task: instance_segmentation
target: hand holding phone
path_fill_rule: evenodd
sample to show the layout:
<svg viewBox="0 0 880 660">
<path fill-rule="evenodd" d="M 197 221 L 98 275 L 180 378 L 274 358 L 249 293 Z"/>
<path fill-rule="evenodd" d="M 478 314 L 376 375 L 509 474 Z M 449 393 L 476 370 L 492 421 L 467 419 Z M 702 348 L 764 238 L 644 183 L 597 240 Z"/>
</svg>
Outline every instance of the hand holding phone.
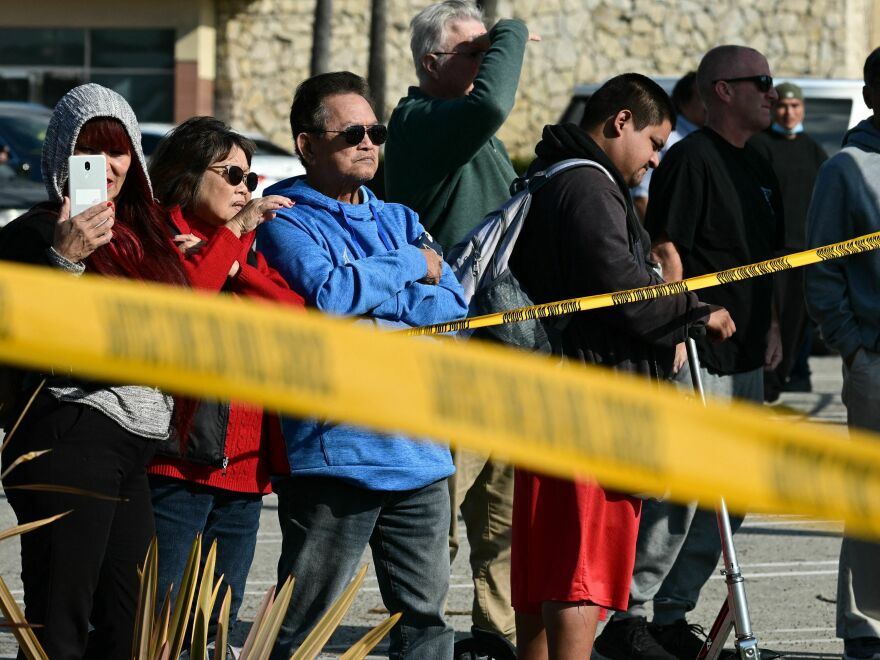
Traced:
<svg viewBox="0 0 880 660">
<path fill-rule="evenodd" d="M 68 186 L 71 203 L 71 216 L 75 216 L 95 205 L 107 201 L 107 195 L 106 158 L 102 155 L 75 155 L 70 157 L 68 162 L 69 182 Z"/>
</svg>

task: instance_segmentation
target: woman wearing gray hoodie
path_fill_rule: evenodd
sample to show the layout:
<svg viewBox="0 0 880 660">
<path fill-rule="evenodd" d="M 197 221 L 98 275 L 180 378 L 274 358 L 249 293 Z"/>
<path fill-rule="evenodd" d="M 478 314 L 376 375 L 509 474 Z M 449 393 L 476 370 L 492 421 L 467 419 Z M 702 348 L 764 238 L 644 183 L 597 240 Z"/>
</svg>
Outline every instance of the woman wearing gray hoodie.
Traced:
<svg viewBox="0 0 880 660">
<path fill-rule="evenodd" d="M 152 387 L 83 381 L 70 374 L 26 374 L 15 408 L 20 410 L 44 376 L 46 380 L 3 453 L 4 468 L 26 452 L 52 450 L 15 468 L 2 482 L 19 524 L 70 511 L 64 518 L 21 537 L 22 578 L 27 619 L 50 658 L 130 658 L 138 588 L 137 565 L 142 562 L 154 531 L 146 469 L 158 442 L 168 436 L 174 412 L 180 420 L 187 418 L 187 406 L 175 411 L 173 398 Z M 186 286 L 187 281 L 181 260 L 166 233 L 147 174 L 136 117 L 126 101 L 117 93 L 93 83 L 73 89 L 58 102 L 49 125 L 42 153 L 42 171 L 50 201 L 38 205 L 0 231 L 0 259 L 43 265 L 76 276 L 85 273 Z M 74 154 L 103 155 L 106 160 L 107 200 L 71 217 L 68 183 L 68 158 Z M 15 488 L 38 483 L 99 493 L 101 498 L 58 491 L 42 492 Z"/>
</svg>

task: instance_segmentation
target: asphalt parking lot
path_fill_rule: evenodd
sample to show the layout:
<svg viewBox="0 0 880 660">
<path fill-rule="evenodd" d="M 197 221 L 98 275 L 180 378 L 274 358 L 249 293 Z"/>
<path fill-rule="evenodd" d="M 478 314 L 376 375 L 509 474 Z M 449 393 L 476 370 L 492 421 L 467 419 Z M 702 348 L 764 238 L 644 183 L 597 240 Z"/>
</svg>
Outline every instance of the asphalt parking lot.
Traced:
<svg viewBox="0 0 880 660">
<path fill-rule="evenodd" d="M 785 653 L 785 657 L 795 660 L 841 657 L 842 644 L 834 635 L 837 562 L 842 526 L 839 522 L 794 516 L 749 515 L 736 538 L 736 547 L 745 576 L 753 627 L 762 646 Z M 783 393 L 780 404 L 796 414 L 824 424 L 843 425 L 845 413 L 839 397 L 841 381 L 839 359 L 835 357 L 814 357 L 811 361 L 814 391 L 810 393 Z M 281 543 L 274 496 L 265 500 L 255 559 L 249 578 L 236 636 L 241 639 L 264 592 L 275 581 L 275 566 Z M 387 616 L 382 606 L 374 573 L 371 565 L 368 576 L 354 606 L 325 650 L 328 658 L 340 654 L 348 645 Z M 463 547 L 453 567 L 447 612 L 459 636 L 465 636 L 470 628 L 469 616 L 472 590 L 467 563 L 467 540 L 463 539 Z M 726 593 L 720 573 L 711 579 L 690 621 L 709 627 Z M 19 602 L 22 596 L 19 574 L 18 540 L 10 539 L 0 544 L 0 572 Z M 0 658 L 14 657 L 16 645 L 11 633 L 0 633 Z M 0 529 L 15 525 L 14 517 L 4 497 L 0 494 Z M 733 462 L 730 469 L 748 469 Z M 363 562 L 371 564 L 368 554 Z M 381 645 L 376 654 L 381 658 Z"/>
</svg>

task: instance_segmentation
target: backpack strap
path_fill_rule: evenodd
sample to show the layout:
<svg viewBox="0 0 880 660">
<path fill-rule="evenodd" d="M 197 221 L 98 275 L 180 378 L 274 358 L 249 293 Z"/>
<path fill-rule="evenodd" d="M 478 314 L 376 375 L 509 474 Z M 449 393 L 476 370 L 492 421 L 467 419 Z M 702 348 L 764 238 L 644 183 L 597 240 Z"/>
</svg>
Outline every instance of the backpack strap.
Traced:
<svg viewBox="0 0 880 660">
<path fill-rule="evenodd" d="M 597 162 L 589 159 L 580 159 L 574 158 L 556 162 L 547 168 L 536 173 L 526 181 L 530 192 L 533 194 L 549 181 L 552 178 L 558 174 L 567 170 L 579 167 L 592 167 L 601 171 L 616 185 L 613 177 L 604 166 Z"/>
<path fill-rule="evenodd" d="M 597 162 L 589 159 L 580 159 L 574 158 L 556 162 L 546 169 L 535 173 L 531 178 L 523 180 L 523 185 L 527 186 L 530 194 L 534 194 L 553 177 L 562 172 L 579 167 L 592 167 L 604 173 L 612 183 L 617 184 L 611 174 L 604 166 Z M 572 318 L 571 313 L 561 316 L 543 320 L 553 351 L 561 353 L 563 344 L 562 337 Z"/>
</svg>

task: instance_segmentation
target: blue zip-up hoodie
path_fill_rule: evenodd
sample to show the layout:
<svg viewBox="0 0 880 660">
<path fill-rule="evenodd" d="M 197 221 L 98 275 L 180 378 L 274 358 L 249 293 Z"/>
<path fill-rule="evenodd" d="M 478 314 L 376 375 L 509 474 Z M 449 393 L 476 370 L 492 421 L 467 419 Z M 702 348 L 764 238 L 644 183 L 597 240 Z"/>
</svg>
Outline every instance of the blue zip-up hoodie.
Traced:
<svg viewBox="0 0 880 660">
<path fill-rule="evenodd" d="M 844 147 L 819 169 L 808 214 L 808 246 L 812 248 L 847 240 L 862 235 L 880 231 L 880 132 L 868 118 L 849 131 L 844 138 Z M 825 342 L 846 358 L 862 346 L 872 352 L 880 351 L 880 251 L 871 251 L 843 258 L 825 261 L 805 268 L 805 291 L 809 314 L 817 322 Z"/>
<path fill-rule="evenodd" d="M 460 285 L 447 265 L 437 286 L 417 282 L 427 274 L 426 262 L 416 242 L 424 231 L 415 212 L 400 204 L 385 204 L 364 186 L 360 188 L 363 204 L 347 204 L 323 195 L 308 185 L 304 177 L 294 177 L 271 186 L 264 193 L 283 195 L 295 200 L 295 207 L 278 211 L 275 219 L 259 226 L 257 239 L 263 256 L 310 305 L 330 314 L 371 317 L 386 325 L 408 327 L 449 321 L 465 317 L 468 309 Z M 384 435 L 355 426 L 331 424 L 317 419 L 282 419 L 292 476 L 322 476 L 340 478 L 370 490 L 408 490 L 422 487 L 455 472 L 446 446 L 413 440 L 401 435 Z"/>
</svg>

